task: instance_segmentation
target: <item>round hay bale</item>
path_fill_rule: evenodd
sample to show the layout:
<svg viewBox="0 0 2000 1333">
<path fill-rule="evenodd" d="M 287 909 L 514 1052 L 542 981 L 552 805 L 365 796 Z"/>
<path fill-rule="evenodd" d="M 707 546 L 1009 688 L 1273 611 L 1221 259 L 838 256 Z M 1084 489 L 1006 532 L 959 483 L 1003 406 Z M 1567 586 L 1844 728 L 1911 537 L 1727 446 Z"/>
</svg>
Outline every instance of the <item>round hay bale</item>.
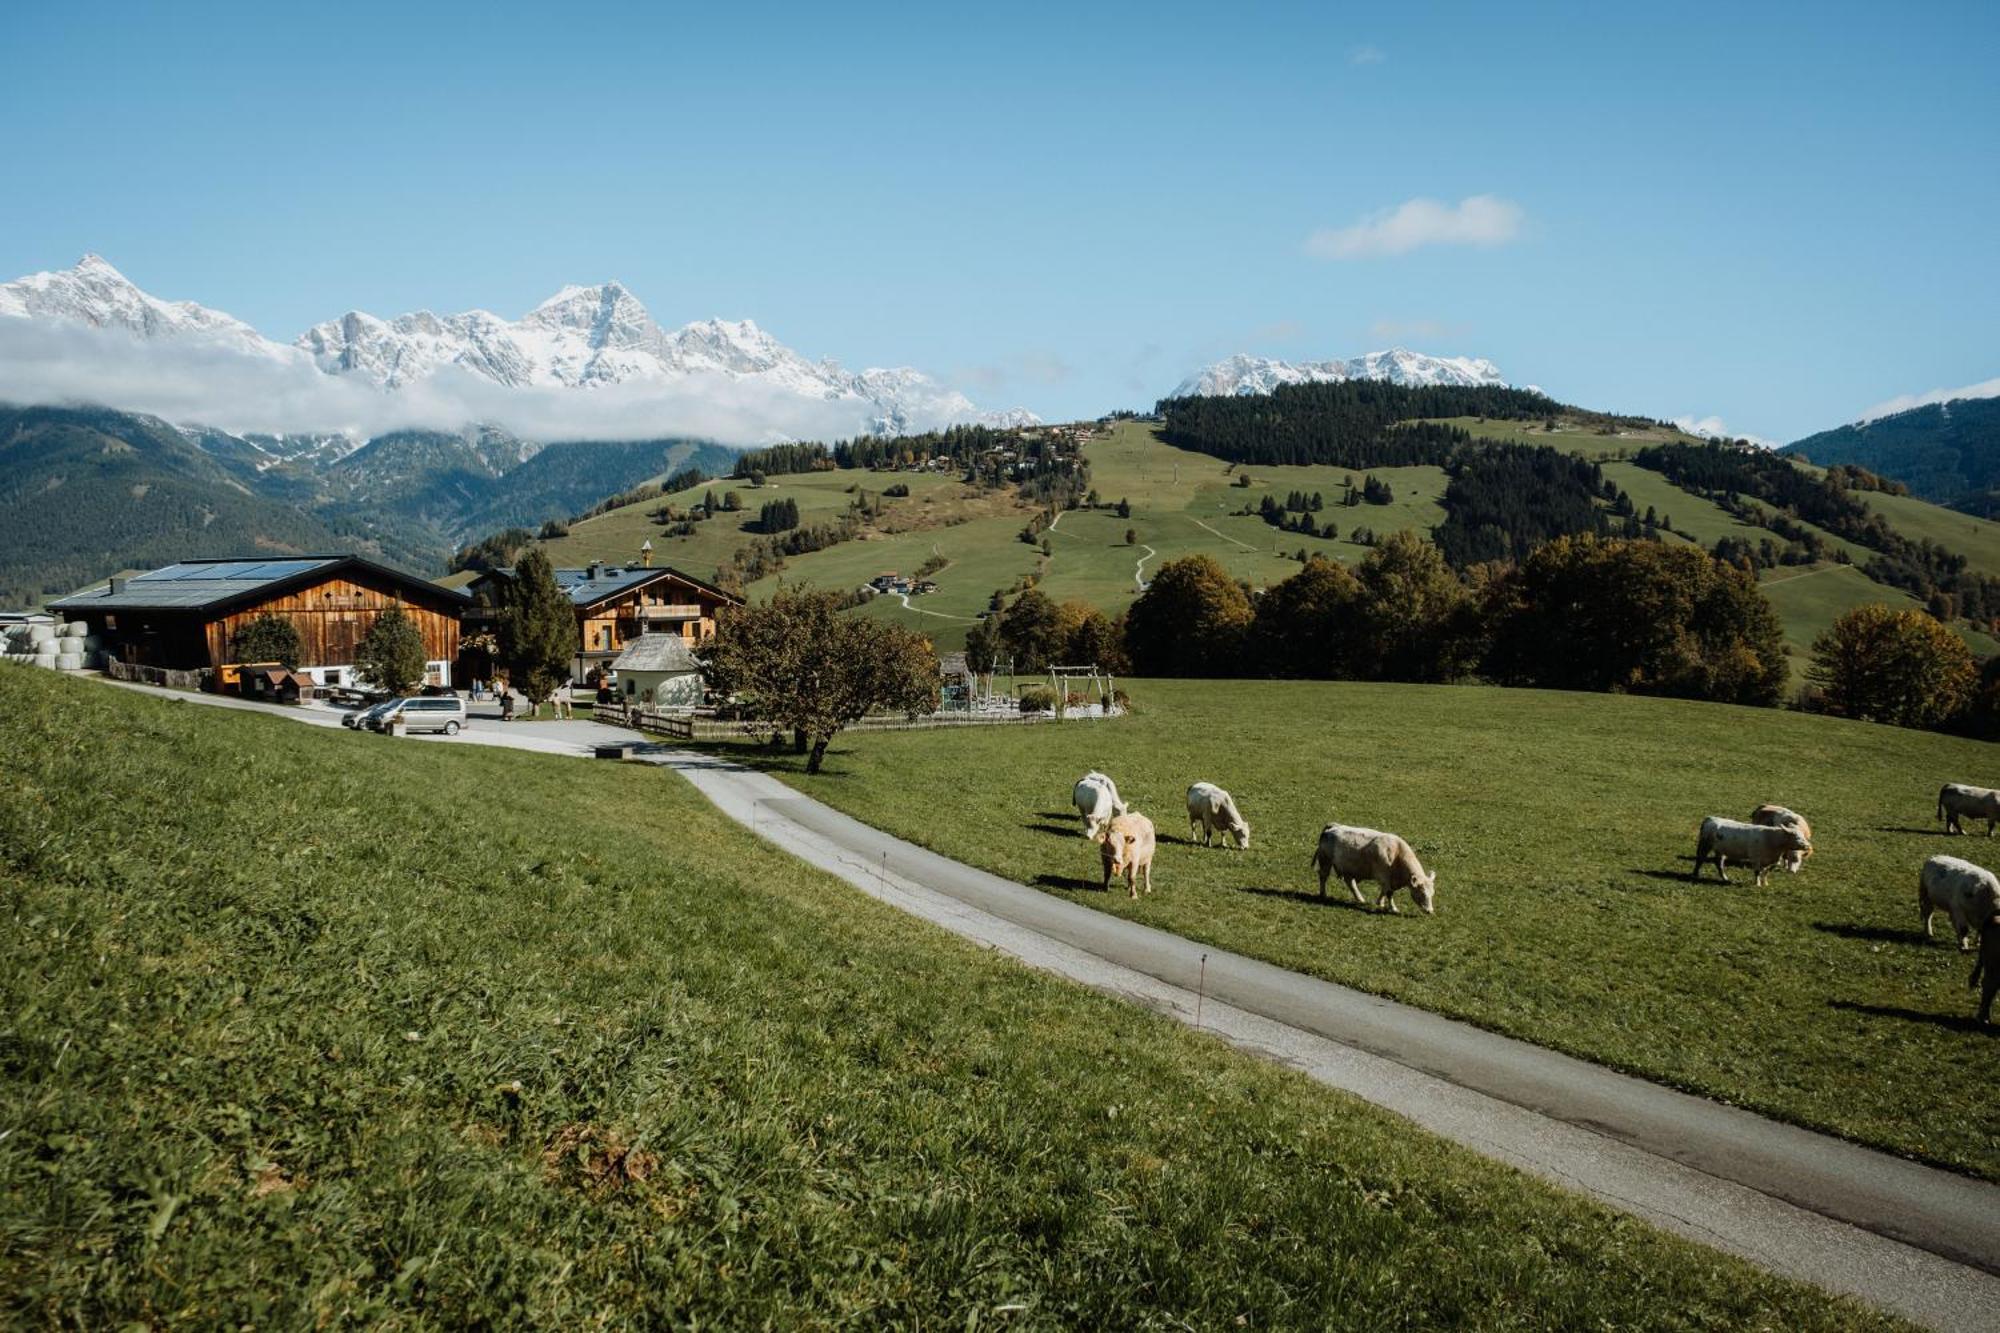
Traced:
<svg viewBox="0 0 2000 1333">
<path fill-rule="evenodd" d="M 85 640 L 83 636 L 66 636 L 56 640 L 58 653 L 68 655 L 79 655 L 85 651 Z"/>
<path fill-rule="evenodd" d="M 81 653 L 63 653 L 57 655 L 53 662 L 56 669 L 65 671 L 78 670 L 83 667 L 83 659 Z"/>
<path fill-rule="evenodd" d="M 88 634 L 88 623 L 81 621 L 75 621 L 62 625 L 62 637 L 76 637 L 80 638 Z"/>
<path fill-rule="evenodd" d="M 51 643 L 58 637 L 53 626 L 38 624 L 27 627 L 30 642 L 37 644 Z"/>
</svg>

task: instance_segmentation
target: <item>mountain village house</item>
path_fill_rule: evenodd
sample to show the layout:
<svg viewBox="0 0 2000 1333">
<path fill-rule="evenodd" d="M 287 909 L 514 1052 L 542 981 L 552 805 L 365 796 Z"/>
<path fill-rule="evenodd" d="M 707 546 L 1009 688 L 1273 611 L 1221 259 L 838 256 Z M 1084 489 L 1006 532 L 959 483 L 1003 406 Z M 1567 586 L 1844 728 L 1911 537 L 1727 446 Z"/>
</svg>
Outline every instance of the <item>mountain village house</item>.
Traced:
<svg viewBox="0 0 2000 1333">
<path fill-rule="evenodd" d="M 554 570 L 556 582 L 575 606 L 578 623 L 578 651 L 573 663 L 573 681 L 588 684 L 612 670 L 615 662 L 628 645 L 646 634 L 670 634 L 679 637 L 688 650 L 715 631 L 717 613 L 724 607 L 742 605 L 740 600 L 716 587 L 670 567 L 591 565 L 587 567 Z M 501 583 L 514 577 L 512 568 L 495 568 L 467 585 L 473 602 L 465 612 L 468 632 L 490 630 L 496 617 Z"/>
<path fill-rule="evenodd" d="M 466 597 L 458 592 L 350 554 L 291 558 L 187 560 L 131 577 L 118 577 L 53 603 L 51 609 L 64 617 L 85 621 L 108 655 L 121 662 L 176 671 L 215 670 L 218 685 L 236 675 L 232 644 L 237 631 L 264 613 L 278 614 L 294 624 L 303 650 L 297 672 L 319 687 L 353 685 L 355 650 L 378 616 L 391 607 L 401 607 L 423 636 L 429 684 L 451 687 Z"/>
</svg>

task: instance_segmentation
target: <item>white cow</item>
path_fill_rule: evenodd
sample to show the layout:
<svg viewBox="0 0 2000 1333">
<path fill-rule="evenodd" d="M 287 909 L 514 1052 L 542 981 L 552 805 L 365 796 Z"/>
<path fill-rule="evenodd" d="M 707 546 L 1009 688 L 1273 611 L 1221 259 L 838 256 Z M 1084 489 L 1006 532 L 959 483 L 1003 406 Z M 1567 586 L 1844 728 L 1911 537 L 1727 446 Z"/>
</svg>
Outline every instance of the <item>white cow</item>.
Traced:
<svg viewBox="0 0 2000 1333">
<path fill-rule="evenodd" d="M 1961 818 L 1985 819 L 1987 825 L 1987 837 L 1993 837 L 1996 822 L 2000 822 L 2000 791 L 1950 782 L 1941 788 L 1938 796 L 1937 817 L 1944 822 L 1946 833 L 1964 834 Z"/>
<path fill-rule="evenodd" d="M 1228 792 L 1209 782 L 1197 782 L 1188 789 L 1186 800 L 1191 839 L 1198 838 L 1202 845 L 1211 845 L 1211 839 L 1219 833 L 1234 838 L 1239 848 L 1247 851 L 1251 830 Z"/>
<path fill-rule="evenodd" d="M 1701 823 L 1693 875 L 1698 880 L 1703 865 L 1711 859 L 1716 862 L 1719 879 L 1728 883 L 1725 867 L 1727 861 L 1733 860 L 1754 869 L 1756 885 L 1764 886 L 1771 866 L 1782 863 L 1793 853 L 1806 854 L 1812 850 L 1809 837 L 1790 826 L 1767 827 L 1745 823 L 1718 816 L 1709 816 Z"/>
<path fill-rule="evenodd" d="M 1120 797 L 1115 784 L 1111 778 L 1101 772 L 1091 771 L 1077 782 L 1073 790 L 1073 804 L 1084 820 L 1087 837 L 1093 840 L 1098 838 L 1104 825 L 1115 816 L 1128 813 L 1130 807 Z"/>
<path fill-rule="evenodd" d="M 1768 827 L 1790 827 L 1798 830 L 1810 842 L 1812 835 L 1809 823 L 1802 815 L 1785 807 L 1773 804 L 1765 804 L 1758 807 L 1753 813 L 1750 820 L 1752 824 Z M 1783 863 L 1788 872 L 1795 874 L 1802 868 L 1803 861 L 1812 854 L 1809 847 L 1807 851 L 1786 853 Z"/>
<path fill-rule="evenodd" d="M 1357 883 L 1367 878 L 1382 887 L 1375 906 L 1396 912 L 1392 894 L 1399 888 L 1407 888 L 1418 906 L 1426 913 L 1435 913 L 1435 875 L 1426 872 L 1408 843 L 1397 835 L 1338 823 L 1325 825 L 1312 861 L 1318 873 L 1320 894 L 1324 898 L 1330 875 L 1337 875 L 1349 888 L 1357 903 L 1367 903 Z"/>
<path fill-rule="evenodd" d="M 1925 862 L 1920 873 L 1918 896 L 1920 915 L 1926 937 L 1932 938 L 1932 917 L 1941 908 L 1949 913 L 1962 952 L 1971 951 L 1973 938 L 1981 935 L 2000 914 L 2000 880 L 1990 871 L 1957 857 L 1936 855 Z"/>
</svg>

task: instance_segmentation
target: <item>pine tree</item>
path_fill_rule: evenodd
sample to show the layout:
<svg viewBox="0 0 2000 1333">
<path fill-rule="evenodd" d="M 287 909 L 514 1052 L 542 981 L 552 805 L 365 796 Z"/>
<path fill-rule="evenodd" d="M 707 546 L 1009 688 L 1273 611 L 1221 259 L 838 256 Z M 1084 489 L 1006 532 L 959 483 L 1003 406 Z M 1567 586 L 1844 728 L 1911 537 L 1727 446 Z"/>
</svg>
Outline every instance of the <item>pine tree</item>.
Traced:
<svg viewBox="0 0 2000 1333">
<path fill-rule="evenodd" d="M 394 695 L 408 694 L 424 682 L 426 671 L 426 652 L 421 632 L 400 606 L 392 606 L 378 615 L 357 646 L 355 660 L 357 671 L 373 685 Z M 528 557 L 538 557 L 546 564 L 547 557 L 534 547 Z"/>
<path fill-rule="evenodd" d="M 536 547 L 524 554 L 512 578 L 501 586 L 496 629 L 500 660 L 507 667 L 510 683 L 538 708 L 569 675 L 571 663 L 581 644 L 574 605 L 557 584 L 547 554 Z"/>
</svg>

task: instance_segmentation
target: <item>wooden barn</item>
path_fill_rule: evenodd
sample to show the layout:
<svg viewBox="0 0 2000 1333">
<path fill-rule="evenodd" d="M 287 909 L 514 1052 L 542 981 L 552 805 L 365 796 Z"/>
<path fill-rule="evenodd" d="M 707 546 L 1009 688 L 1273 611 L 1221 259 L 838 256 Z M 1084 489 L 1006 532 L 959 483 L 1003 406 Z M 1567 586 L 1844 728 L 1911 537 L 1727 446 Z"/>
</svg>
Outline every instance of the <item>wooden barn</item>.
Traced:
<svg viewBox="0 0 2000 1333">
<path fill-rule="evenodd" d="M 594 565 L 554 570 L 555 581 L 575 606 L 578 622 L 578 652 L 573 664 L 573 681 L 586 684 L 607 671 L 628 645 L 645 634 L 675 634 L 690 648 L 714 633 L 718 611 L 742 603 L 720 588 L 669 567 Z M 514 576 L 511 567 L 488 571 L 468 586 L 474 605 L 465 613 L 469 629 L 490 628 L 497 610 L 501 585 Z"/>
<path fill-rule="evenodd" d="M 389 607 L 401 607 L 424 635 L 429 683 L 449 687 L 459 648 L 460 618 L 468 600 L 459 592 L 350 554 L 288 558 L 188 560 L 131 577 L 118 577 L 52 604 L 58 615 L 86 622 L 108 655 L 127 663 L 177 670 L 215 669 L 218 681 L 235 662 L 231 645 L 238 630 L 264 613 L 281 615 L 296 627 L 303 651 L 296 671 L 317 686 L 352 686 L 356 648 L 377 617 Z"/>
</svg>

